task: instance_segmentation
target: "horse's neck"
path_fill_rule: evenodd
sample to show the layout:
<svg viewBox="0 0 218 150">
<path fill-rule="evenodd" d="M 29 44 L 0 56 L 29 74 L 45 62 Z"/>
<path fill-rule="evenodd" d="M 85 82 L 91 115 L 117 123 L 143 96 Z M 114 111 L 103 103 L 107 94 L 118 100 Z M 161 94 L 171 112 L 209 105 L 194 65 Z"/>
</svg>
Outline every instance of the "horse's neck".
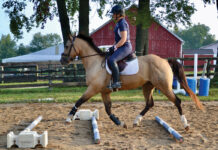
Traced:
<svg viewBox="0 0 218 150">
<path fill-rule="evenodd" d="M 103 59 L 100 55 L 97 55 L 93 56 L 82 58 L 82 60 L 84 67 L 86 71 L 93 68 L 97 65 L 100 65 L 103 60 Z"/>
<path fill-rule="evenodd" d="M 81 50 L 80 55 L 82 59 L 83 64 L 86 71 L 87 71 L 92 68 L 93 68 L 97 65 L 101 64 L 102 60 L 103 62 L 103 57 L 99 55 L 94 55 L 99 53 L 97 53 L 97 52 L 86 43 L 82 44 L 82 45 L 80 49 Z M 92 56 L 93 55 L 95 56 Z"/>
</svg>

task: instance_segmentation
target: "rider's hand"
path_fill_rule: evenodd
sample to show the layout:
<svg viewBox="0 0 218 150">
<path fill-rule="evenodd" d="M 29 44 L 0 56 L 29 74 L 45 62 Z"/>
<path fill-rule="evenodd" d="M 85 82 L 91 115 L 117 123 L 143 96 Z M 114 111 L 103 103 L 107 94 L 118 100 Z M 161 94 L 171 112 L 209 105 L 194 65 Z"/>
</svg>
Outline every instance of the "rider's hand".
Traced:
<svg viewBox="0 0 218 150">
<path fill-rule="evenodd" d="M 109 53 L 112 55 L 116 49 L 116 46 L 115 45 L 109 48 Z"/>
</svg>

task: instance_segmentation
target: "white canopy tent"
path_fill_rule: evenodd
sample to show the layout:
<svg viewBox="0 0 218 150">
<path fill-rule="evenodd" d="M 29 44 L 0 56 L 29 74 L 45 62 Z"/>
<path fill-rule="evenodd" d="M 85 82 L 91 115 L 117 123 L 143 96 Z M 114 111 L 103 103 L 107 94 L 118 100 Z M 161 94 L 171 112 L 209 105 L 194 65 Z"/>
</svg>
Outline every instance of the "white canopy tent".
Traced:
<svg viewBox="0 0 218 150">
<path fill-rule="evenodd" d="M 58 44 L 60 45 L 50 47 L 36 52 L 20 56 L 13 57 L 4 59 L 3 58 L 2 63 L 22 63 L 43 62 L 59 62 L 61 58 L 61 54 L 62 54 L 64 50 L 64 45 L 62 44 Z"/>
</svg>

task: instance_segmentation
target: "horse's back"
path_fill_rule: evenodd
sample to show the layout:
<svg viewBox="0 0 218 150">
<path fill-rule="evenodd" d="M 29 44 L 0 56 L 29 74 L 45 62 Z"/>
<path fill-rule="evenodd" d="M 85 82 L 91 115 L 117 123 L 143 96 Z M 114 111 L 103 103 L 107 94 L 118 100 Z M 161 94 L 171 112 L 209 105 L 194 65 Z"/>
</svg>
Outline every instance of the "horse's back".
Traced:
<svg viewBox="0 0 218 150">
<path fill-rule="evenodd" d="M 153 54 L 148 54 L 150 55 L 140 56 L 138 57 L 139 61 L 139 64 L 141 64 L 141 69 L 146 66 L 147 67 L 146 70 L 148 71 L 147 73 L 149 77 L 149 80 L 154 83 L 152 84 L 157 84 L 161 82 L 166 82 L 170 85 L 173 79 L 173 73 L 171 68 L 167 60 L 158 56 Z"/>
<path fill-rule="evenodd" d="M 148 54 L 150 55 L 140 56 L 139 55 L 139 60 L 141 63 L 145 63 L 149 65 L 149 66 L 156 67 L 160 69 L 166 69 L 170 67 L 170 66 L 167 60 L 158 56 L 153 54 Z M 167 68 L 164 68 L 165 67 Z"/>
</svg>

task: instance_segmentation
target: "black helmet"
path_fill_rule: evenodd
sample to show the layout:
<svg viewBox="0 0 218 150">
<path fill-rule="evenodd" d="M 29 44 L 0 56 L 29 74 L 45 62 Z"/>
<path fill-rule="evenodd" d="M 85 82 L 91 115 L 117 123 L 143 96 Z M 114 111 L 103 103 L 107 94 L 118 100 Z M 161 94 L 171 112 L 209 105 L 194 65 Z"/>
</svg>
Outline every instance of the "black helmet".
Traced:
<svg viewBox="0 0 218 150">
<path fill-rule="evenodd" d="M 122 6 L 120 5 L 116 5 L 111 9 L 110 13 L 115 14 L 119 14 L 124 15 L 125 12 Z"/>
</svg>

